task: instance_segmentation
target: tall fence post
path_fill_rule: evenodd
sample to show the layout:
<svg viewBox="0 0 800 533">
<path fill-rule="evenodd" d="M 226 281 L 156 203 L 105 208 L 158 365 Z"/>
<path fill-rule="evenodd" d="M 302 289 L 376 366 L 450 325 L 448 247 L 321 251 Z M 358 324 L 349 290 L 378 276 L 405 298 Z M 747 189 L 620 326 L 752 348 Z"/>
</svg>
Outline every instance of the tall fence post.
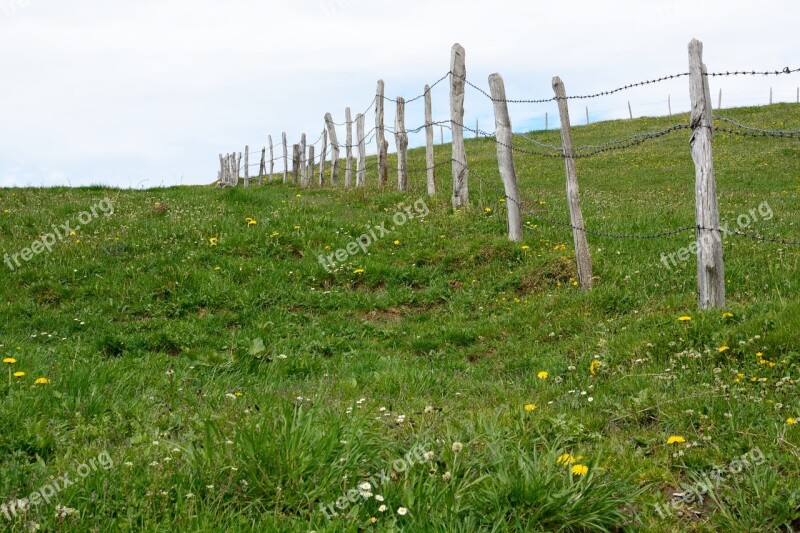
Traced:
<svg viewBox="0 0 800 533">
<path fill-rule="evenodd" d="M 440 144 L 443 145 L 444 145 L 444 128 L 441 124 L 440 126 Z"/>
<path fill-rule="evenodd" d="M 366 160 L 365 129 L 365 116 L 362 114 L 357 114 L 356 119 L 358 146 L 357 180 L 356 185 L 358 187 L 365 187 L 366 183 Z"/>
<path fill-rule="evenodd" d="M 565 87 L 560 77 L 554 77 L 552 83 L 558 103 L 561 122 L 561 133 L 567 180 L 567 194 L 576 255 L 580 287 L 584 290 L 590 289 L 594 286 L 591 259 L 581 207 L 575 156 L 572 140 L 570 119 Z"/>
<path fill-rule="evenodd" d="M 263 186 L 263 180 L 266 173 L 266 147 L 262 148 L 261 160 L 259 168 L 259 186 Z"/>
<path fill-rule="evenodd" d="M 308 182 L 307 156 L 307 137 L 304 132 L 301 136 L 301 177 L 300 182 L 301 186 L 307 186 Z"/>
<path fill-rule="evenodd" d="M 698 261 L 697 267 L 698 277 L 698 299 L 701 309 L 722 308 L 726 305 L 723 255 L 717 201 L 713 156 L 713 119 L 707 71 L 702 59 L 703 55 L 703 44 L 694 38 L 689 45 L 691 113 L 691 124 L 693 131 L 691 142 L 691 150 L 696 172 L 696 210 Z"/>
<path fill-rule="evenodd" d="M 293 183 L 296 185 L 298 182 L 300 174 L 301 158 L 301 144 L 294 144 L 293 147 L 293 160 L 292 158 L 293 165 L 293 169 L 292 173 L 293 179 Z"/>
<path fill-rule="evenodd" d="M 385 91 L 385 85 L 383 80 L 379 80 L 377 84 L 376 95 L 376 140 L 378 163 L 378 184 L 380 188 L 386 185 L 388 178 L 387 158 L 388 154 L 384 148 L 385 132 L 384 101 Z"/>
<path fill-rule="evenodd" d="M 548 131 L 549 129 L 549 115 L 547 111 L 545 114 L 545 131 Z"/>
<path fill-rule="evenodd" d="M 310 188 L 314 185 L 315 165 L 315 146 L 311 144 L 308 148 L 309 153 L 308 155 L 309 157 L 306 166 L 307 170 L 307 174 L 309 178 L 304 185 L 305 187 Z"/>
<path fill-rule="evenodd" d="M 338 186 L 339 161 L 340 155 L 340 149 L 338 141 L 338 137 L 331 113 L 327 113 L 325 119 L 331 145 L 331 186 Z"/>
<path fill-rule="evenodd" d="M 224 154 L 219 154 L 220 166 L 220 171 L 218 177 L 218 182 L 220 186 L 224 184 L 226 179 L 225 166 L 225 159 L 223 155 Z"/>
<path fill-rule="evenodd" d="M 435 163 L 433 122 L 432 115 L 432 103 L 431 90 L 429 85 L 425 85 L 424 96 L 425 94 L 425 118 L 426 140 L 426 165 L 427 187 L 428 193 L 431 197 L 436 194 Z"/>
<path fill-rule="evenodd" d="M 245 146 L 244 167 L 244 187 L 249 187 L 249 146 Z"/>
<path fill-rule="evenodd" d="M 672 116 L 671 99 L 671 95 L 672 94 L 668 95 L 668 110 L 669 116 Z"/>
<path fill-rule="evenodd" d="M 633 117 L 632 109 L 630 101 L 628 101 L 629 117 L 632 121 Z"/>
<path fill-rule="evenodd" d="M 284 163 L 283 178 L 283 182 L 285 185 L 288 181 L 289 170 L 288 163 L 288 151 L 287 136 L 285 132 L 282 132 L 283 159 Z"/>
<path fill-rule="evenodd" d="M 718 104 L 717 108 L 718 110 L 722 109 L 722 88 L 720 88 L 718 98 Z"/>
<path fill-rule="evenodd" d="M 353 168 L 352 164 L 353 148 L 351 108 L 347 107 L 345 111 L 346 133 L 346 150 L 345 173 L 345 188 L 349 188 L 352 187 L 352 182 Z"/>
<path fill-rule="evenodd" d="M 464 143 L 463 131 L 464 123 L 464 106 L 466 71 L 465 58 L 465 49 L 456 42 L 451 49 L 451 80 L 450 103 L 452 135 L 452 165 L 453 187 L 452 204 L 453 208 L 466 208 L 469 202 L 468 183 L 468 166 Z"/>
<path fill-rule="evenodd" d="M 513 144 L 512 126 L 509 115 L 503 78 L 498 74 L 492 74 L 489 78 L 489 84 L 493 102 L 495 115 L 498 165 L 505 190 L 509 239 L 515 242 L 523 241 L 523 229 L 520 205 L 520 196 L 513 154 Z"/>
<path fill-rule="evenodd" d="M 396 100 L 396 110 L 395 135 L 397 148 L 398 170 L 398 191 L 405 192 L 408 190 L 408 167 L 407 160 L 408 136 L 405 127 L 405 99 L 399 96 Z"/>
<path fill-rule="evenodd" d="M 274 153 L 273 140 L 270 134 L 268 137 L 269 146 L 270 162 L 269 173 L 269 177 L 268 182 L 271 183 L 273 179 L 274 169 L 274 160 L 275 162 Z"/>
<path fill-rule="evenodd" d="M 319 166 L 319 171 L 318 184 L 320 187 L 324 187 L 324 175 L 326 167 L 327 152 L 328 144 L 328 134 L 327 129 L 323 129 L 322 136 L 322 141 L 321 154 Z"/>
</svg>

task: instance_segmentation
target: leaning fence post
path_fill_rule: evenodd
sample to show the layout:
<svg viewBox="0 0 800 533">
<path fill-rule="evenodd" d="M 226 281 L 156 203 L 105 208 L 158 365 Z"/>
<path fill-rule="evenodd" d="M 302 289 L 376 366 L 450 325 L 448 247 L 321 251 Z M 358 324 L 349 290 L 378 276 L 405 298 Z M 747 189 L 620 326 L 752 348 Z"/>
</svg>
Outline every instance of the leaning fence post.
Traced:
<svg viewBox="0 0 800 533">
<path fill-rule="evenodd" d="M 287 136 L 285 132 L 282 132 L 283 159 L 284 163 L 283 178 L 283 182 L 285 185 L 288 181 L 289 170 L 288 163 L 288 151 Z"/>
<path fill-rule="evenodd" d="M 451 56 L 451 96 L 450 100 L 451 112 L 452 142 L 452 165 L 453 187 L 452 204 L 453 208 L 467 207 L 469 201 L 468 186 L 468 166 L 464 144 L 463 132 L 464 122 L 464 103 L 466 72 L 465 59 L 465 49 L 457 43 L 452 47 Z"/>
<path fill-rule="evenodd" d="M 366 181 L 366 162 L 365 129 L 365 116 L 359 113 L 356 117 L 357 134 L 358 144 L 358 155 L 357 178 L 356 187 L 365 187 Z"/>
<path fill-rule="evenodd" d="M 518 186 L 513 154 L 513 145 L 512 126 L 509 115 L 503 79 L 499 74 L 492 74 L 489 78 L 489 84 L 494 105 L 498 163 L 505 190 L 508 224 L 509 240 L 517 242 L 523 240 L 523 229 L 520 205 L 520 195 Z"/>
<path fill-rule="evenodd" d="M 319 172 L 318 185 L 323 188 L 324 185 L 324 174 L 326 166 L 327 151 L 328 143 L 328 133 L 326 129 L 323 129 L 322 135 L 322 139 L 321 154 L 319 166 Z M 312 182 L 313 180 L 313 172 L 312 174 Z"/>
<path fill-rule="evenodd" d="M 268 182 L 271 183 L 273 179 L 274 167 L 274 153 L 273 140 L 270 134 L 268 137 L 269 144 L 270 162 L 269 173 L 269 177 Z"/>
<path fill-rule="evenodd" d="M 383 80 L 379 80 L 377 83 L 375 106 L 376 104 L 376 139 L 378 163 L 378 183 L 379 187 L 385 186 L 388 180 L 387 153 L 384 149 L 385 132 L 384 119 L 384 101 L 385 85 Z"/>
<path fill-rule="evenodd" d="M 436 194 L 435 165 L 434 138 L 432 112 L 432 105 L 431 90 L 429 85 L 425 85 L 424 93 L 425 97 L 425 118 L 426 140 L 426 163 L 427 185 L 428 194 L 432 196 Z"/>
<path fill-rule="evenodd" d="M 336 134 L 335 124 L 330 113 L 326 113 L 325 118 L 331 146 L 331 185 L 337 187 L 338 183 L 339 164 L 340 150 L 337 133 Z"/>
<path fill-rule="evenodd" d="M 396 100 L 396 112 L 395 133 L 397 149 L 398 167 L 398 190 L 405 193 L 408 189 L 408 172 L 407 159 L 408 137 L 405 127 L 405 99 L 399 96 Z"/>
<path fill-rule="evenodd" d="M 691 124 L 693 131 L 691 142 L 691 149 L 696 171 L 696 210 L 698 261 L 698 300 L 701 308 L 723 308 L 725 304 L 725 288 L 723 254 L 719 222 L 713 156 L 713 116 L 710 104 L 711 100 L 706 67 L 702 62 L 703 44 L 694 38 L 689 45 L 691 112 Z"/>
<path fill-rule="evenodd" d="M 296 185 L 298 182 L 300 174 L 301 158 L 301 145 L 296 143 L 293 147 L 293 160 L 292 158 L 293 165 L 293 169 L 292 173 L 293 179 L 293 183 Z"/>
<path fill-rule="evenodd" d="M 315 146 L 311 144 L 308 148 L 309 152 L 309 158 L 306 166 L 307 168 L 307 173 L 310 178 L 306 182 L 304 186 L 308 188 L 312 187 L 314 183 L 314 174 L 315 166 L 314 162 L 315 158 Z"/>
<path fill-rule="evenodd" d="M 561 122 L 561 132 L 567 179 L 567 192 L 573 236 L 575 247 L 579 281 L 581 288 L 585 290 L 593 287 L 593 279 L 591 259 L 581 208 L 576 165 L 571 133 L 571 128 L 568 105 L 564 84 L 559 77 L 554 77 L 552 83 L 558 104 Z"/>
<path fill-rule="evenodd" d="M 345 173 L 345 188 L 349 188 L 352 187 L 353 160 L 352 159 L 353 155 L 352 134 L 352 125 L 351 110 L 348 106 L 345 111 L 346 133 L 346 150 Z"/>
</svg>

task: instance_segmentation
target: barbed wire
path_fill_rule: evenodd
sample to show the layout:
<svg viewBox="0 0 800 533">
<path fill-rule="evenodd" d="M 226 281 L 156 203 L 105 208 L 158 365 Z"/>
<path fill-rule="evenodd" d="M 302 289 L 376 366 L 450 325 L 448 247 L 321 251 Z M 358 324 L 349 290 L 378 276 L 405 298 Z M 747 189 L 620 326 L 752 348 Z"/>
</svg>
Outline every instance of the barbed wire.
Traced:
<svg viewBox="0 0 800 533">
<path fill-rule="evenodd" d="M 781 70 L 769 71 L 737 71 L 715 72 L 704 74 L 712 77 L 731 76 L 766 76 L 777 75 L 792 74 L 800 71 L 800 68 L 790 69 L 789 67 L 785 67 Z"/>
<path fill-rule="evenodd" d="M 405 104 L 409 104 L 414 102 L 420 99 L 425 97 L 428 92 L 433 90 L 434 86 L 435 87 L 450 76 L 451 72 L 449 71 L 439 79 L 429 86 L 429 91 L 425 91 L 420 95 L 405 100 Z M 384 96 L 383 95 L 383 99 L 390 102 L 396 103 L 398 99 L 394 99 Z"/>
<path fill-rule="evenodd" d="M 777 130 L 763 129 L 749 126 L 730 118 L 722 117 L 713 117 L 717 120 L 735 125 L 736 126 L 745 130 L 759 133 L 756 135 L 751 135 L 749 136 L 761 137 L 772 136 L 770 137 L 800 138 L 800 130 Z M 718 128 L 715 130 L 719 131 L 728 132 L 728 130 Z M 737 134 L 743 135 L 743 132 L 738 132 Z"/>
</svg>

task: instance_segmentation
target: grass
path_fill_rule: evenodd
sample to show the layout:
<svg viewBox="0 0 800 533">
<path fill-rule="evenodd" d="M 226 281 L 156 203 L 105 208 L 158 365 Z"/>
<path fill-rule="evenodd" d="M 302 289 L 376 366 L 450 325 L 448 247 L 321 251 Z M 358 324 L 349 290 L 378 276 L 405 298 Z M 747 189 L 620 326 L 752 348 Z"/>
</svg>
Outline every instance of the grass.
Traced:
<svg viewBox="0 0 800 533">
<path fill-rule="evenodd" d="M 667 269 L 660 258 L 692 243 L 692 233 L 652 240 L 617 240 L 590 236 L 597 288 L 578 291 L 570 233 L 535 216 L 568 221 L 562 160 L 517 156 L 527 226 L 524 244 L 508 243 L 493 141 L 468 140 L 472 208 L 454 213 L 449 206 L 448 166 L 439 169 L 440 196 L 427 198 L 421 173 L 411 174 L 411 192 L 308 190 L 276 183 L 249 188 L 182 187 L 141 191 L 105 189 L 10 189 L 0 192 L 0 251 L 12 255 L 107 197 L 115 208 L 12 271 L 4 263 L 0 286 L 0 354 L 16 360 L 0 378 L 0 503 L 25 498 L 67 474 L 73 484 L 1 523 L 22 532 L 33 522 L 50 531 L 719 531 L 785 531 L 800 528 L 800 426 L 786 423 L 800 415 L 798 248 L 730 236 L 724 242 L 729 306 L 726 310 L 697 311 L 694 259 Z M 688 147 L 689 132 L 682 131 L 634 148 L 577 161 L 587 227 L 610 233 L 655 233 L 694 223 L 694 171 Z M 795 140 L 745 138 L 719 134 L 714 143 L 721 219 L 737 228 L 737 217 L 767 203 L 773 217 L 751 216 L 747 230 L 778 238 L 799 239 L 800 148 Z M 575 144 L 595 144 L 689 120 L 683 116 L 600 123 L 575 129 Z M 390 221 L 403 202 L 415 218 L 327 272 L 317 257 L 344 248 L 371 226 Z M 764 128 L 797 128 L 797 105 L 724 110 L 724 115 Z M 709 487 L 703 498 L 673 509 L 669 499 L 704 480 Z M 103 456 L 108 462 L 81 477 L 78 467 Z M 531 133 L 539 141 L 559 144 L 557 131 Z M 424 168 L 424 152 L 410 153 L 410 168 Z M 372 498 L 362 498 L 357 487 L 370 479 Z M 717 467 L 730 467 L 717 482 L 707 483 Z M 449 160 L 449 147 L 439 147 L 436 161 Z"/>
</svg>

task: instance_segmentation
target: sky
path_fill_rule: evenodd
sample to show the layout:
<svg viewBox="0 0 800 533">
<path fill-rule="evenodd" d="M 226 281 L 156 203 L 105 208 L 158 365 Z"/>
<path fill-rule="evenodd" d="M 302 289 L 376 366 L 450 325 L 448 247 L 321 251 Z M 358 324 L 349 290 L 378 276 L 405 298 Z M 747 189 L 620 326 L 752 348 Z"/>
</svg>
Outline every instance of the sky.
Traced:
<svg viewBox="0 0 800 533">
<path fill-rule="evenodd" d="M 800 5 L 796 0 L 704 0 L 644 1 L 432 0 L 297 0 L 282 2 L 243 0 L 138 0 L 131 2 L 88 0 L 0 0 L 0 187 L 104 184 L 128 189 L 212 183 L 216 180 L 220 154 L 243 150 L 247 144 L 258 154 L 271 134 L 276 145 L 284 131 L 292 145 L 306 132 L 310 143 L 319 138 L 327 111 L 341 124 L 346 106 L 360 114 L 372 103 L 378 78 L 386 81 L 386 97 L 413 97 L 449 71 L 452 44 L 464 45 L 468 80 L 488 91 L 488 75 L 497 72 L 504 77 L 508 98 L 531 99 L 552 97 L 551 77 L 560 75 L 569 94 L 586 94 L 688 70 L 687 45 L 692 38 L 703 40 L 709 71 L 800 68 L 800 42 L 795 37 Z M 628 116 L 628 100 L 635 116 L 667 114 L 668 97 L 674 112 L 689 110 L 687 78 L 623 92 L 606 98 L 572 102 L 570 111 L 575 125 L 585 123 L 587 105 L 591 122 Z M 776 102 L 795 102 L 800 74 L 775 77 L 711 79 L 714 104 L 723 90 L 723 106 L 767 105 L 771 86 Z M 510 106 L 514 131 L 542 130 L 547 112 L 551 129 L 557 122 L 557 108 L 552 104 Z M 491 101 L 468 87 L 465 99 L 465 123 L 490 133 L 495 130 Z M 434 120 L 449 120 L 448 81 L 432 89 Z M 410 129 L 424 124 L 422 99 L 406 106 L 406 126 Z M 394 125 L 394 104 L 387 103 L 386 124 Z M 411 147 L 424 144 L 424 135 L 411 135 Z M 375 124 L 372 109 L 366 116 L 367 131 Z M 800 129 L 799 121 L 785 126 Z"/>
</svg>

